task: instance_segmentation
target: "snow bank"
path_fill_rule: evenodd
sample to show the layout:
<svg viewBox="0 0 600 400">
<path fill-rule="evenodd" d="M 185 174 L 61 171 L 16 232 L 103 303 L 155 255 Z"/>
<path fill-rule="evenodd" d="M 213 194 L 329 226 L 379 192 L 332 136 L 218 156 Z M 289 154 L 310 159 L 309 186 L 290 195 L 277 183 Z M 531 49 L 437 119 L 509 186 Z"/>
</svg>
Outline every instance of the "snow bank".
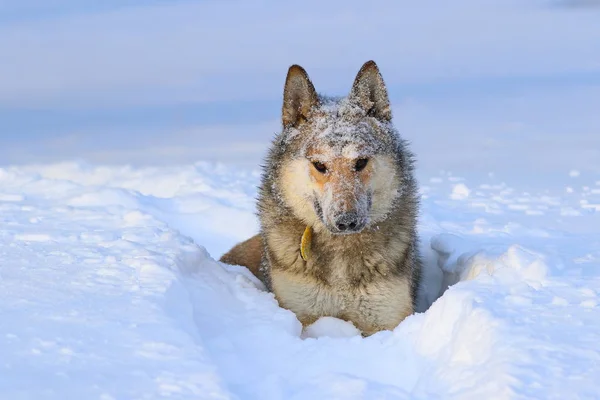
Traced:
<svg viewBox="0 0 600 400">
<path fill-rule="evenodd" d="M 275 300 L 245 268 L 224 265 L 213 260 L 234 243 L 256 232 L 253 204 L 257 174 L 204 164 L 176 168 L 154 169 L 60 164 L 0 169 L 0 356 L 0 392 L 3 398 L 235 398 L 239 399 L 392 398 L 594 398 L 600 389 L 597 377 L 600 373 L 600 335 L 598 297 L 600 291 L 598 214 L 586 205 L 600 203 L 600 196 L 567 176 L 572 193 L 522 193 L 492 179 L 483 186 L 442 175 L 429 179 L 423 187 L 423 209 L 420 225 L 426 270 L 420 301 L 423 312 L 410 316 L 396 328 L 363 339 L 351 324 L 332 318 L 323 318 L 304 331 L 293 313 L 279 307 Z M 456 196 L 458 184 L 468 188 L 468 196 Z"/>
</svg>

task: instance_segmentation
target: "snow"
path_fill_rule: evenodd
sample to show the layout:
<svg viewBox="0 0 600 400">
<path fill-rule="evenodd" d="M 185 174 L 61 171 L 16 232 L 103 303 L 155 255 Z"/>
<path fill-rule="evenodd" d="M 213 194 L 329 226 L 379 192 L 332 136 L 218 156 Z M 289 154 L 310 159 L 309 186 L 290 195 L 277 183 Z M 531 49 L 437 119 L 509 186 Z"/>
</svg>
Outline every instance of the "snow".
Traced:
<svg viewBox="0 0 600 400">
<path fill-rule="evenodd" d="M 596 399 L 600 390 L 600 168 L 599 68 L 600 8 L 595 0 L 482 1 L 468 0 L 435 4 L 387 0 L 367 8 L 364 1 L 291 3 L 268 1 L 266 7 L 228 2 L 102 3 L 25 1 L 0 3 L 0 51 L 11 62 L 0 63 L 0 278 L 0 399 L 448 399 Z M 234 244 L 258 232 L 254 203 L 259 176 L 256 170 L 278 125 L 286 67 L 295 62 L 305 67 L 319 92 L 345 96 L 361 64 L 370 58 L 379 64 L 391 98 L 395 125 L 415 153 L 422 201 L 419 226 L 425 269 L 418 311 L 395 328 L 363 339 L 349 322 L 325 316 L 303 331 L 295 316 L 282 308 L 247 269 L 214 261 Z"/>
<path fill-rule="evenodd" d="M 464 184 L 460 183 L 453 186 L 451 197 L 453 199 L 466 199 L 470 194 L 470 189 Z"/>
<path fill-rule="evenodd" d="M 361 333 L 351 322 L 342 320 L 334 317 L 321 317 L 311 325 L 303 329 L 302 336 L 304 338 L 334 337 L 344 337 L 361 336 Z"/>
<path fill-rule="evenodd" d="M 225 265 L 215 261 L 228 247 L 258 231 L 253 212 L 258 172 L 206 163 L 160 168 L 109 167 L 75 163 L 0 168 L 0 316 L 0 392 L 3 398 L 62 399 L 66 398 L 293 399 L 336 398 L 595 398 L 600 388 L 600 324 L 599 213 L 589 204 L 600 204 L 600 194 L 581 189 L 595 184 L 580 177 L 572 192 L 521 192 L 489 176 L 486 183 L 471 182 L 467 177 L 444 173 L 421 180 L 422 210 L 419 228 L 426 267 L 420 312 L 407 318 L 396 328 L 363 339 L 351 324 L 328 316 L 304 330 L 292 313 L 279 307 L 271 294 L 244 268 Z M 471 189 L 468 197 L 454 198 L 459 184 Z"/>
</svg>

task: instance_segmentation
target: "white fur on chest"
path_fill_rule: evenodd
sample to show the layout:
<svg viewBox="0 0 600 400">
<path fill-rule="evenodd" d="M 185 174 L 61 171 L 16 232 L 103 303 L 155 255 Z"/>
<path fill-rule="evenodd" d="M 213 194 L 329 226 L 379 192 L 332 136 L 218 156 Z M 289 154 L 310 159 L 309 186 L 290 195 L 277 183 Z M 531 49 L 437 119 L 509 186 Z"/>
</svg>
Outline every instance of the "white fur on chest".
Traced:
<svg viewBox="0 0 600 400">
<path fill-rule="evenodd" d="M 379 278 L 363 286 L 356 287 L 343 283 L 330 285 L 320 282 L 309 276 L 300 274 L 280 271 L 273 271 L 272 280 L 272 287 L 280 305 L 294 312 L 303 324 L 308 324 L 313 322 L 321 316 L 332 316 L 351 321 L 364 333 L 369 334 L 382 329 L 393 329 L 407 316 L 413 312 L 412 302 L 409 282 L 404 278 L 392 275 Z"/>
</svg>

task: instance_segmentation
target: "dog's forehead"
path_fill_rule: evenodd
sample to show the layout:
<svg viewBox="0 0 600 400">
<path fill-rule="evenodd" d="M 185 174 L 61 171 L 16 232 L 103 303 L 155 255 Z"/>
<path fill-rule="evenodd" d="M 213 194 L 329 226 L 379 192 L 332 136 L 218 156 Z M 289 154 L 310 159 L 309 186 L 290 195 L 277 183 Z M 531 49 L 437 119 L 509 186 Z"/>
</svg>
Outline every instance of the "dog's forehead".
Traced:
<svg viewBox="0 0 600 400">
<path fill-rule="evenodd" d="M 323 104 L 313 117 L 312 133 L 308 148 L 309 153 L 329 153 L 333 156 L 342 156 L 348 158 L 355 158 L 372 153 L 377 150 L 379 141 L 374 128 L 369 118 L 365 116 L 363 112 L 344 99 Z"/>
<path fill-rule="evenodd" d="M 339 143 L 331 144 L 315 142 L 307 149 L 306 154 L 311 160 L 326 162 L 338 158 L 342 158 L 350 160 L 355 160 L 359 158 L 371 156 L 373 153 L 369 147 L 358 143 L 347 143 L 343 144 Z"/>
<path fill-rule="evenodd" d="M 324 162 L 340 157 L 355 160 L 359 158 L 369 158 L 378 154 L 387 153 L 393 146 L 393 133 L 386 124 L 370 116 L 363 110 L 347 98 L 321 98 L 319 105 L 312 112 L 307 121 L 299 126 L 285 129 L 281 138 L 282 149 L 291 146 L 290 150 L 294 157 L 318 159 Z"/>
</svg>

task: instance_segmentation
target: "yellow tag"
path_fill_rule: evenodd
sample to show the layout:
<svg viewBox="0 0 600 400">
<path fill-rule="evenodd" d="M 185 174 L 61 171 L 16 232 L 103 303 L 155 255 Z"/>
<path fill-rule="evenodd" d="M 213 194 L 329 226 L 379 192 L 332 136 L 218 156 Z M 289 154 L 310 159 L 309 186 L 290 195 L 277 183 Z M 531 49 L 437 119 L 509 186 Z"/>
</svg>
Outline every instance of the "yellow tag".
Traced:
<svg viewBox="0 0 600 400">
<path fill-rule="evenodd" d="M 301 244 L 300 248 L 301 256 L 304 261 L 307 261 L 310 255 L 311 247 L 312 234 L 312 230 L 310 226 L 307 226 L 302 236 L 301 240 Z"/>
</svg>

